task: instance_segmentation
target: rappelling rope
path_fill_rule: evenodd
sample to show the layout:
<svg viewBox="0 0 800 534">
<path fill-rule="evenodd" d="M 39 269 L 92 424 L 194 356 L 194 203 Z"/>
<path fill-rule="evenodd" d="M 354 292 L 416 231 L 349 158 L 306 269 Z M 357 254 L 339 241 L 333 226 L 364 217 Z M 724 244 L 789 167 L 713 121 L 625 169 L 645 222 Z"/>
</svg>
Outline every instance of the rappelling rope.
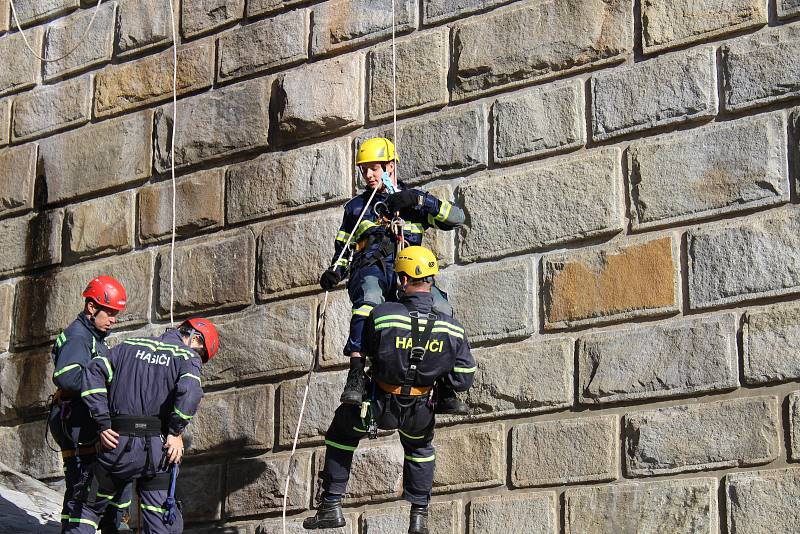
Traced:
<svg viewBox="0 0 800 534">
<path fill-rule="evenodd" d="M 172 132 L 170 159 L 171 167 L 172 207 L 172 219 L 170 253 L 170 271 L 169 275 L 170 297 L 170 326 L 174 328 L 174 286 L 173 282 L 174 278 L 174 253 L 176 234 L 176 189 L 175 166 L 175 150 L 177 129 L 177 40 L 176 21 L 173 2 L 170 0 L 170 9 L 173 45 L 173 81 L 172 93 L 173 109 Z"/>
</svg>

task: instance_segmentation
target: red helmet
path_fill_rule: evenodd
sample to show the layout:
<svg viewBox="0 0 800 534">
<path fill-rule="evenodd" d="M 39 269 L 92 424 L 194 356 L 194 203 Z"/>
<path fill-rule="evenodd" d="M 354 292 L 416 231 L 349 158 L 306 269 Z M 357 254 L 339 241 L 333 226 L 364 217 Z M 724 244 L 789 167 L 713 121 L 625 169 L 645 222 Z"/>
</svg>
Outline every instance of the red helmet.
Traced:
<svg viewBox="0 0 800 534">
<path fill-rule="evenodd" d="M 112 277 L 103 275 L 91 280 L 81 295 L 85 298 L 90 299 L 98 305 L 102 307 L 120 311 L 125 310 L 127 299 L 126 292 L 121 283 Z"/>
<path fill-rule="evenodd" d="M 217 353 L 219 346 L 219 338 L 217 330 L 214 324 L 206 318 L 192 318 L 187 320 L 179 326 L 189 325 L 203 335 L 204 344 L 209 360 Z"/>
</svg>

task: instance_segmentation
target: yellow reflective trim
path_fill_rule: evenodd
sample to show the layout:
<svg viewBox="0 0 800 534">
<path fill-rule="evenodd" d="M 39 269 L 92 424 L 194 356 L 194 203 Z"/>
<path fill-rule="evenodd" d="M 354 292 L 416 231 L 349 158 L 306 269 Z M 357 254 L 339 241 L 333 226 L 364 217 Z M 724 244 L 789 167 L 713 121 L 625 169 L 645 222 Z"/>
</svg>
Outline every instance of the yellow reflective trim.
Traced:
<svg viewBox="0 0 800 534">
<path fill-rule="evenodd" d="M 174 409 L 174 413 L 175 413 L 180 417 L 185 420 L 191 420 L 193 416 L 187 415 L 183 413 L 176 407 Z"/>
<path fill-rule="evenodd" d="M 420 436 L 414 436 L 406 433 L 401 430 L 398 429 L 398 432 L 403 436 L 409 439 L 416 440 L 424 439 L 425 437 L 424 435 Z"/>
<path fill-rule="evenodd" d="M 56 345 L 59 349 L 66 341 L 66 337 L 64 333 L 62 332 L 57 336 L 56 341 Z"/>
<path fill-rule="evenodd" d="M 114 495 L 112 494 L 105 494 L 98 491 L 97 494 L 98 497 L 100 497 L 108 499 L 113 499 Z"/>
<path fill-rule="evenodd" d="M 397 315 L 383 315 L 385 316 L 376 317 L 375 322 L 376 325 L 390 320 L 398 320 L 407 321 L 410 325 L 411 319 L 409 316 Z"/>
<path fill-rule="evenodd" d="M 359 224 L 353 235 L 355 240 L 359 239 L 363 233 L 372 228 L 378 226 L 371 221 L 366 220 L 362 220 Z"/>
<path fill-rule="evenodd" d="M 435 460 L 435 455 L 434 455 L 427 457 L 416 458 L 409 455 L 404 455 L 405 459 L 416 463 L 423 463 L 430 462 Z"/>
<path fill-rule="evenodd" d="M 142 504 L 140 504 L 141 509 L 155 512 L 163 514 L 167 511 L 166 510 L 162 508 L 154 506 Z"/>
<path fill-rule="evenodd" d="M 445 333 L 459 339 L 463 339 L 463 335 L 459 333 L 453 331 L 446 328 L 433 328 L 431 333 Z"/>
<path fill-rule="evenodd" d="M 71 517 L 67 518 L 69 519 L 65 519 L 70 523 L 76 523 L 87 524 L 92 526 L 96 529 L 100 528 L 98 524 L 88 519 L 83 518 Z"/>
<path fill-rule="evenodd" d="M 424 229 L 423 225 L 422 225 L 418 223 L 405 223 L 403 229 L 405 231 L 407 231 L 411 233 L 424 233 L 425 229 Z"/>
<path fill-rule="evenodd" d="M 367 305 L 363 305 L 361 306 L 353 309 L 352 312 L 353 315 L 368 316 L 374 307 L 375 306 Z"/>
<path fill-rule="evenodd" d="M 81 368 L 80 364 L 70 364 L 72 365 L 68 365 L 57 371 L 53 374 L 53 378 L 55 378 L 75 368 Z"/>
<path fill-rule="evenodd" d="M 104 361 L 106 368 L 108 372 L 108 378 L 107 383 L 111 382 L 113 378 L 113 371 L 111 367 L 110 362 L 106 357 L 102 356 L 96 356 L 96 357 L 92 359 L 100 359 Z"/>
<path fill-rule="evenodd" d="M 366 433 L 367 431 L 366 429 L 362 429 L 354 426 L 353 429 L 355 431 L 362 433 Z"/>
<path fill-rule="evenodd" d="M 452 372 L 460 373 L 464 373 L 468 374 L 477 372 L 476 371 L 477 367 L 463 368 L 465 367 L 454 367 Z"/>
<path fill-rule="evenodd" d="M 452 206 L 450 202 L 442 200 L 440 203 L 440 208 L 438 213 L 434 217 L 434 219 L 441 222 L 446 220 L 451 212 Z"/>
<path fill-rule="evenodd" d="M 116 503 L 112 501 L 111 500 L 108 504 L 115 507 L 120 509 L 129 507 L 131 503 L 130 499 L 129 501 L 128 501 L 124 503 Z"/>
<path fill-rule="evenodd" d="M 179 378 L 179 380 L 185 377 L 189 377 L 194 379 L 197 380 L 202 386 L 201 378 L 193 374 L 189 373 L 183 373 Z"/>
<path fill-rule="evenodd" d="M 335 240 L 345 242 L 350 238 L 351 234 L 348 233 L 343 231 L 339 231 Z"/>
<path fill-rule="evenodd" d="M 346 451 L 352 452 L 356 450 L 356 447 L 349 446 L 337 443 L 333 441 L 327 439 L 323 441 L 325 442 L 325 444 L 338 449 Z"/>
<path fill-rule="evenodd" d="M 101 393 L 107 393 L 107 389 L 105 388 L 97 388 L 89 390 L 88 390 L 81 393 L 81 398 L 85 397 L 92 394 Z"/>
<path fill-rule="evenodd" d="M 391 322 L 393 323 L 383 323 L 379 325 L 375 325 L 375 330 L 379 330 L 392 327 L 395 327 L 411 331 L 411 325 L 402 323 L 397 323 Z"/>
<path fill-rule="evenodd" d="M 341 258 L 341 259 L 337 261 L 335 265 L 337 266 L 346 267 L 349 265 L 350 262 L 351 261 L 346 258 Z"/>
</svg>

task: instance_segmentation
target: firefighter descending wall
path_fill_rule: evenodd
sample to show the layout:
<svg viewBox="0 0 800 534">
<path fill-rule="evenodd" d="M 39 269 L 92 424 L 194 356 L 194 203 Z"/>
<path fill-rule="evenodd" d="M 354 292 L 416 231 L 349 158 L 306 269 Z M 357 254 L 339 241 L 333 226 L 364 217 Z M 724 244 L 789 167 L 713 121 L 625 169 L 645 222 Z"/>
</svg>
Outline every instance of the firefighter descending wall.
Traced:
<svg viewBox="0 0 800 534">
<path fill-rule="evenodd" d="M 800 210 L 797 193 L 800 3 L 796 0 L 490 0 L 396 0 L 399 177 L 466 208 L 467 224 L 457 235 L 429 230 L 428 240 L 444 267 L 440 280 L 472 342 L 479 367 L 469 417 L 445 419 L 438 430 L 431 526 L 435 533 L 787 533 L 800 531 L 795 509 L 800 473 Z M 350 317 L 350 301 L 342 289 L 332 293 L 321 337 L 316 331 L 320 276 L 330 259 L 343 205 L 361 186 L 353 166 L 356 143 L 376 135 L 392 136 L 390 0 L 182 0 L 178 60 L 176 318 L 204 314 L 221 326 L 222 350 L 203 371 L 206 396 L 191 427 L 191 446 L 179 483 L 189 532 L 279 533 L 284 481 L 309 360 L 319 351 L 287 500 L 292 534 L 309 515 L 327 427 L 346 376 L 347 361 L 340 353 Z M 10 468 L 53 483 L 62 475 L 60 460 L 42 441 L 46 398 L 52 393 L 50 343 L 79 311 L 85 282 L 99 273 L 118 277 L 128 289 L 129 303 L 114 338 L 160 332 L 169 322 L 170 175 L 172 68 L 170 13 L 165 0 L 104 0 L 83 46 L 65 60 L 45 64 L 28 55 L 5 0 L 0 0 L 0 352 L 0 460 Z M 409 512 L 398 503 L 403 451 L 394 437 L 361 445 L 346 501 L 349 534 L 404 533 Z M 20 20 L 33 47 L 47 58 L 66 53 L 85 30 L 95 8 L 79 0 L 15 0 Z"/>
</svg>

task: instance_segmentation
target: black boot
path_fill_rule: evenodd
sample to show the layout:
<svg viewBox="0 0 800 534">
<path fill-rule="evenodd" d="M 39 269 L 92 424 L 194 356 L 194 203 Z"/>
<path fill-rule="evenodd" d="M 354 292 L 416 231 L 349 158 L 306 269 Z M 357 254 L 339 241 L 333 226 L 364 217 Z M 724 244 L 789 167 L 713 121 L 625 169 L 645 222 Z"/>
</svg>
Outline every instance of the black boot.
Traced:
<svg viewBox="0 0 800 534">
<path fill-rule="evenodd" d="M 428 512 L 427 506 L 420 506 L 412 505 L 410 513 L 409 527 L 408 534 L 429 534 L 429 530 L 427 526 Z"/>
<path fill-rule="evenodd" d="M 355 405 L 361 405 L 365 389 L 366 377 L 363 370 L 363 365 L 359 368 L 351 368 L 349 371 L 346 384 L 343 392 L 340 398 L 340 402 L 344 404 Z"/>
<path fill-rule="evenodd" d="M 315 516 L 308 518 L 303 521 L 303 527 L 308 530 L 321 529 L 325 529 L 342 527 L 346 525 L 346 521 L 343 515 L 341 500 L 330 502 L 323 501 L 320 505 Z"/>
<path fill-rule="evenodd" d="M 453 390 L 441 383 L 439 383 L 437 387 L 437 397 L 435 413 L 442 414 L 467 415 L 469 411 L 468 405 L 463 401 L 458 398 Z"/>
</svg>

